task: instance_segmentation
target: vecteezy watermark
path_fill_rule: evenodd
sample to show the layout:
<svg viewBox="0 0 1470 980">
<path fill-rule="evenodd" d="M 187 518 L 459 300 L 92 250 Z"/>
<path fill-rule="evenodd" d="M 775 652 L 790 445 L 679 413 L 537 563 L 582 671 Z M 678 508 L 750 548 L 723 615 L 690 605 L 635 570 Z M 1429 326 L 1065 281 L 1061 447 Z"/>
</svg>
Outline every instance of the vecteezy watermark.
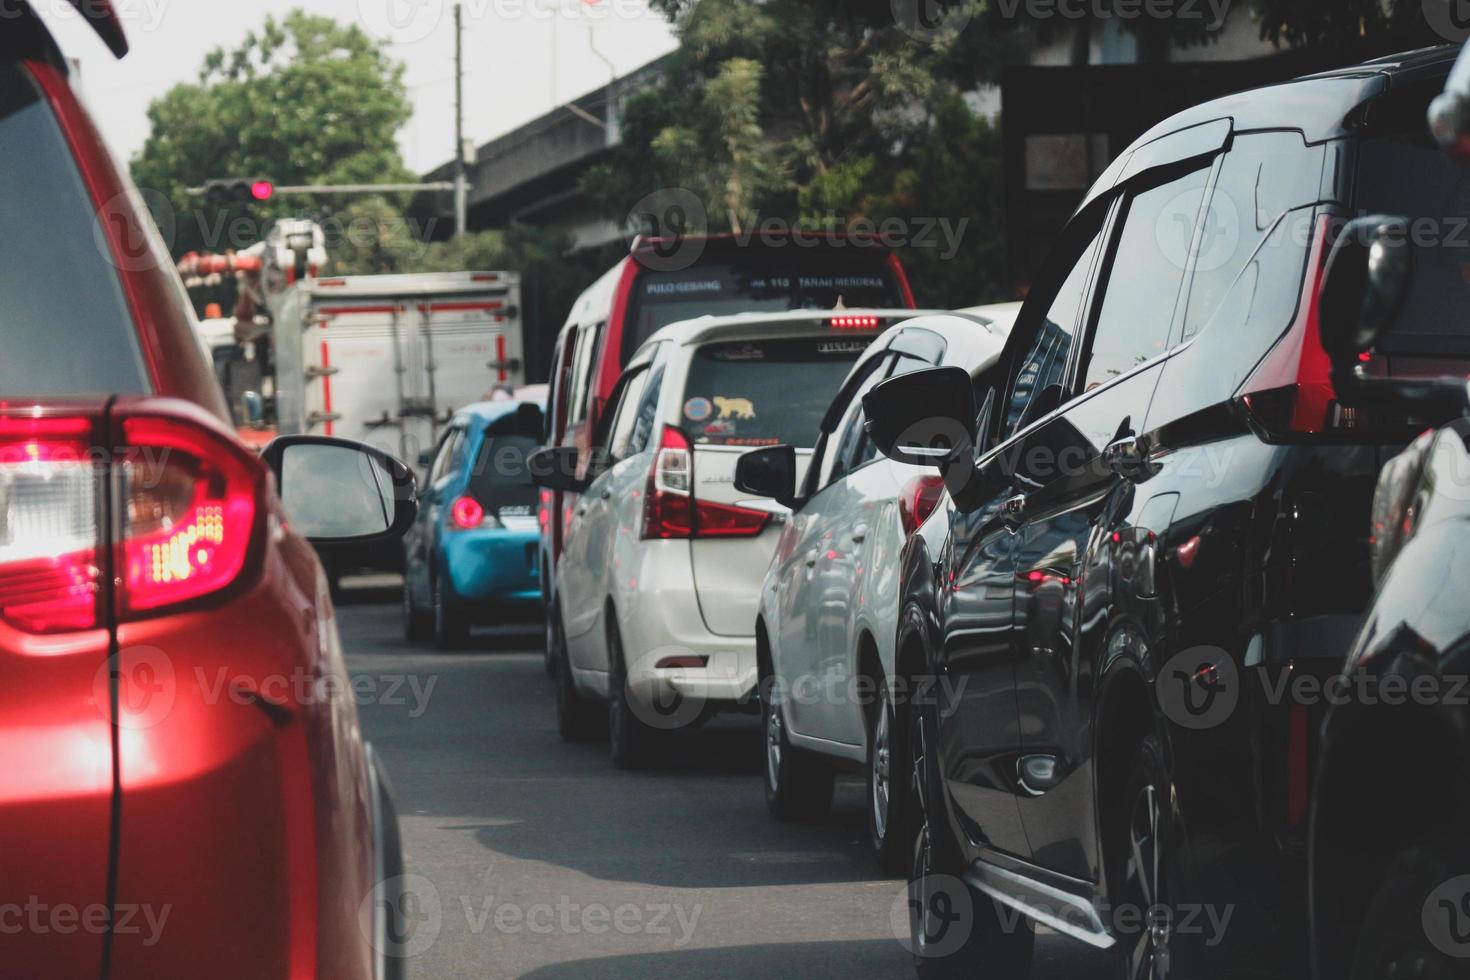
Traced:
<svg viewBox="0 0 1470 980">
<path fill-rule="evenodd" d="M 945 44 L 954 40 L 969 26 L 981 9 L 981 4 L 971 0 L 891 0 L 891 12 L 899 29 L 919 41 L 930 44 Z"/>
<path fill-rule="evenodd" d="M 133 645 L 120 649 L 113 663 L 103 663 L 94 676 L 92 698 L 100 711 L 122 729 L 140 731 L 153 728 L 168 719 L 182 696 L 192 703 L 210 707 L 223 704 L 258 707 L 265 710 L 288 711 L 312 705 L 348 703 L 408 708 L 408 718 L 417 719 L 426 712 L 439 675 L 395 674 L 356 674 L 346 678 L 295 667 L 291 671 L 260 674 L 239 671 L 229 666 L 196 664 L 182 672 L 175 667 L 174 660 L 155 646 Z M 111 684 L 116 683 L 116 715 L 110 714 Z"/>
<path fill-rule="evenodd" d="M 90 21 L 104 21 L 114 18 L 121 23 L 126 33 L 154 32 L 160 26 L 172 0 L 0 0 L 0 22 L 20 17 L 27 6 L 41 15 L 42 19 L 59 21 L 84 17 Z"/>
<path fill-rule="evenodd" d="M 23 902 L 0 902 L 0 935 L 41 935 L 108 934 L 142 936 L 143 947 L 152 947 L 159 942 L 172 910 L 172 904 L 158 905 L 130 903 L 116 903 L 111 906 L 111 915 L 107 903 L 80 905 L 47 902 L 32 894 Z"/>
<path fill-rule="evenodd" d="M 758 246 L 764 249 L 833 249 L 877 245 L 890 249 L 914 249 L 939 250 L 941 260 L 950 261 L 961 251 L 971 218 L 952 219 L 946 216 L 892 216 L 880 219 L 862 215 L 848 216 L 829 211 L 823 214 L 809 214 L 796 221 L 776 216 L 751 218 L 730 234 L 728 239 L 740 248 Z M 635 202 L 624 221 L 624 233 L 630 243 L 641 238 L 643 245 L 634 255 L 640 264 L 655 272 L 679 272 L 696 264 L 705 252 L 710 212 L 697 194 L 687 188 L 675 187 L 656 190 Z"/>
<path fill-rule="evenodd" d="M 1233 713 L 1241 698 L 1242 686 L 1235 662 L 1226 651 L 1210 646 L 1198 646 L 1181 651 L 1168 659 L 1159 671 L 1155 680 L 1156 695 L 1164 715 L 1174 723 L 1186 729 L 1197 730 L 1212 728 L 1224 723 Z"/>
<path fill-rule="evenodd" d="M 497 899 L 493 894 L 459 895 L 456 902 L 445 903 L 433 882 L 421 874 L 404 874 L 379 882 L 359 905 L 359 926 L 374 948 L 396 958 L 410 958 L 431 949 L 442 933 L 451 908 L 462 914 L 466 930 L 475 937 L 491 932 L 504 936 L 530 935 L 618 935 L 666 938 L 673 947 L 681 948 L 691 943 L 703 912 L 703 904 L 686 905 L 672 902 L 625 903 L 614 905 L 578 902 L 563 894 L 554 901 L 515 903 Z"/>
<path fill-rule="evenodd" d="M 1208 32 L 1216 32 L 1225 25 L 1234 0 L 995 0 L 1001 18 L 1013 19 L 1020 15 L 1039 21 L 1057 19 L 1069 21 L 1117 19 L 1124 22 L 1142 20 L 1171 20 L 1200 22 Z"/>
<path fill-rule="evenodd" d="M 1138 905 L 1130 903 L 1106 903 L 1092 907 L 1096 920 L 1084 909 L 1072 905 L 1038 903 L 1028 898 L 1030 916 L 1005 903 L 974 893 L 961 879 L 946 875 L 928 875 L 910 882 L 896 897 L 890 907 L 890 926 L 894 936 L 910 953 L 923 958 L 944 958 L 958 951 L 969 939 L 981 914 L 994 914 L 1001 932 L 1009 934 L 1030 924 L 1035 916 L 1075 927 L 1080 932 L 1092 932 L 1100 922 L 1110 934 L 1121 939 L 1151 931 L 1198 938 L 1207 949 L 1221 945 L 1235 913 L 1235 905 L 1220 906 L 1196 903 Z"/>
<path fill-rule="evenodd" d="M 1458 959 L 1470 958 L 1470 875 L 1461 875 L 1443 882 L 1429 893 L 1421 909 L 1421 923 L 1426 937 L 1435 948 L 1447 956 Z"/>
<path fill-rule="evenodd" d="M 1422 13 L 1425 21 L 1431 29 L 1446 40 L 1457 44 L 1465 41 L 1470 35 L 1470 0 L 1422 0 Z"/>
</svg>

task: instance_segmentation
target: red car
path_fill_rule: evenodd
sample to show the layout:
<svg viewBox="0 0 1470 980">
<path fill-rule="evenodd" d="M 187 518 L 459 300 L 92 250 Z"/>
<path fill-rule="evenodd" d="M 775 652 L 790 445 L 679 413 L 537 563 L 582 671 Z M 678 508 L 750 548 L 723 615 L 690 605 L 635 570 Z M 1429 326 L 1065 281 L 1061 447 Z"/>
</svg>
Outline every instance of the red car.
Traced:
<svg viewBox="0 0 1470 980">
<path fill-rule="evenodd" d="M 401 874 L 396 818 L 379 764 L 361 735 L 325 578 L 310 541 L 367 540 L 401 533 L 414 513 L 412 473 L 396 461 L 357 444 L 311 437 L 282 438 L 258 457 L 239 441 L 193 331 L 191 306 L 155 227 L 70 88 L 65 63 L 40 21 L 23 5 L 10 5 L 0 29 L 0 368 L 0 973 L 8 977 L 378 977 L 397 974 L 394 884 Z M 104 1 L 77 2 L 119 55 L 127 46 Z"/>
</svg>

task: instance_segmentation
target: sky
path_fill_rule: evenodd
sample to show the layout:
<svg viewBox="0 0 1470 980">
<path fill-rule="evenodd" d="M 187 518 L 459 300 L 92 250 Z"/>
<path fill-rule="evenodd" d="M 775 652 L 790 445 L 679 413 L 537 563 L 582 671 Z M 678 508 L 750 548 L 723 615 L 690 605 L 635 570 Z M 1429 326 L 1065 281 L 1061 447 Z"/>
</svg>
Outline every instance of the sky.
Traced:
<svg viewBox="0 0 1470 980">
<path fill-rule="evenodd" d="M 454 145 L 452 0 L 178 0 L 112 0 L 132 46 L 127 57 L 118 62 L 64 0 L 31 0 L 68 57 L 80 61 L 80 91 L 116 155 L 126 162 L 141 148 L 148 134 L 147 104 L 177 83 L 194 81 L 205 54 L 216 47 L 234 48 L 271 13 L 279 17 L 295 7 L 360 25 L 375 37 L 392 42 L 389 54 L 403 63 L 415 115 L 398 135 L 405 162 L 420 174 L 452 159 Z M 621 75 L 675 48 L 669 25 L 642 0 L 464 0 L 465 134 L 478 145 L 608 82 L 611 70 L 592 50 L 588 38 Z"/>
</svg>

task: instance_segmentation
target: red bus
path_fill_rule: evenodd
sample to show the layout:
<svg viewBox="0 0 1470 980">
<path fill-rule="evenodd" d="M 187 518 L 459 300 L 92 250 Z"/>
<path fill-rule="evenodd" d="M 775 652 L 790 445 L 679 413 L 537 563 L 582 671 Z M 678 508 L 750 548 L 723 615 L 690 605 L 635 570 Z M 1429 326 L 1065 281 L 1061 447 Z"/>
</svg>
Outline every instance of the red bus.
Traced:
<svg viewBox="0 0 1470 980">
<path fill-rule="evenodd" d="M 600 412 L 630 356 L 662 326 L 698 316 L 805 309 L 861 308 L 914 309 L 916 304 L 903 268 L 893 251 L 876 238 L 829 233 L 790 233 L 777 236 L 761 233 L 636 239 L 625 257 L 583 292 L 574 305 L 553 349 L 547 417 L 547 446 L 576 446 L 585 467 L 592 432 Z M 541 571 L 544 600 L 550 601 L 554 571 L 571 505 L 569 495 L 543 491 L 541 511 Z"/>
</svg>

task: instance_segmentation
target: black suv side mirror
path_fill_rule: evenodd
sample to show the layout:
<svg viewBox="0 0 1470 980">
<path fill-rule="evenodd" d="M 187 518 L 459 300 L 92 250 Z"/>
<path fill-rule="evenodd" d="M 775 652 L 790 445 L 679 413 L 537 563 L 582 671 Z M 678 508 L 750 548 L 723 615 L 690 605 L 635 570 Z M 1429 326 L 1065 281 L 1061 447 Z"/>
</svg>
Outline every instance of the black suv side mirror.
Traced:
<svg viewBox="0 0 1470 980">
<path fill-rule="evenodd" d="M 1413 246 L 1408 234 L 1408 218 L 1374 215 L 1349 221 L 1333 245 L 1327 261 L 1319 299 L 1321 343 L 1335 365 L 1354 366 L 1360 353 L 1370 350 L 1391 327 L 1404 305 L 1413 271 Z"/>
<path fill-rule="evenodd" d="M 789 508 L 796 508 L 796 454 L 794 448 L 788 445 L 777 445 L 745 453 L 737 460 L 734 482 L 735 489 L 754 496 L 770 498 Z"/>
<path fill-rule="evenodd" d="M 564 446 L 543 448 L 528 456 L 527 466 L 532 481 L 536 486 L 559 492 L 581 493 L 586 487 L 587 483 L 577 477 L 579 454 L 575 447 Z"/>
<path fill-rule="evenodd" d="M 922 370 L 893 377 L 878 384 L 863 397 L 867 433 L 882 454 L 896 461 L 945 469 L 965 456 L 973 457 L 978 409 L 973 381 L 966 370 L 952 366 Z"/>
</svg>

